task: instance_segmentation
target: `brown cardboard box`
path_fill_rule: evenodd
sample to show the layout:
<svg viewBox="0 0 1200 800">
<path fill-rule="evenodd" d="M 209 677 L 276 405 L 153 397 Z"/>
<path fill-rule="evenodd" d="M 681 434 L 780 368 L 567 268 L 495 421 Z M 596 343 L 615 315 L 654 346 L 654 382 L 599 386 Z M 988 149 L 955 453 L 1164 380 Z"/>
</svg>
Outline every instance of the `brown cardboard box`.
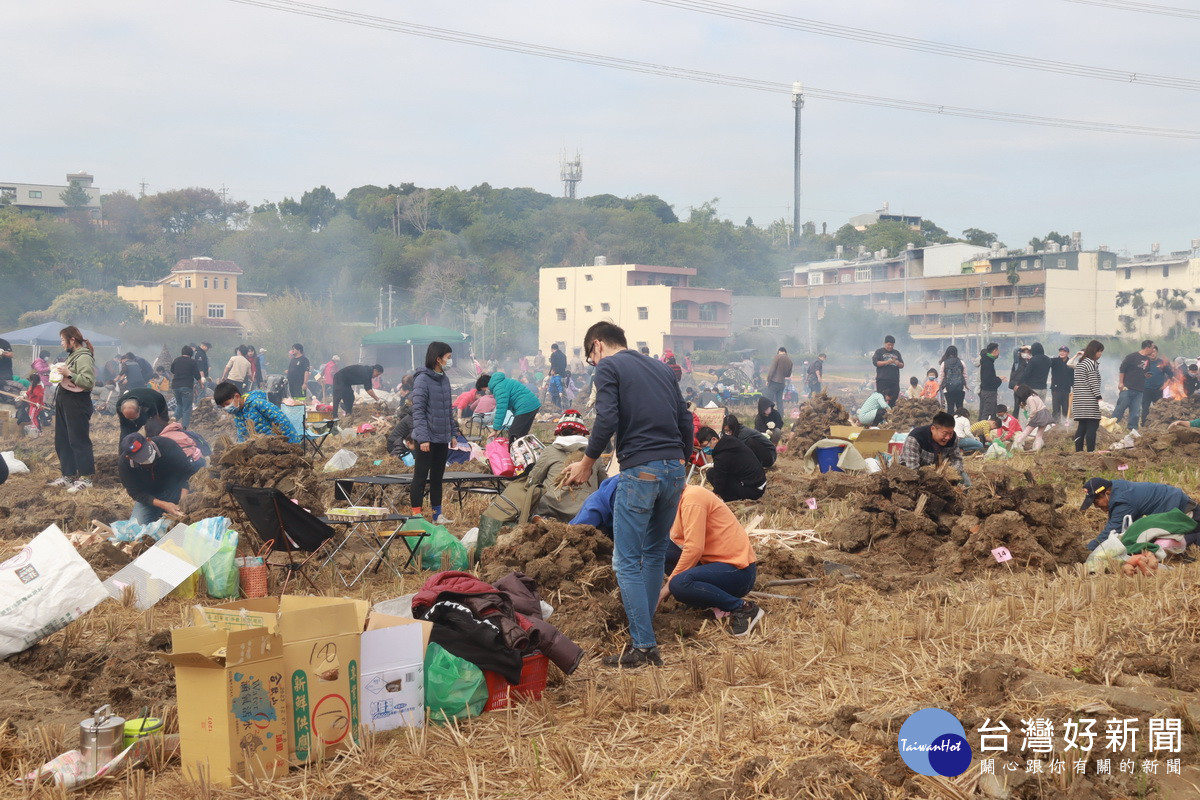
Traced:
<svg viewBox="0 0 1200 800">
<path fill-rule="evenodd" d="M 282 776 L 288 771 L 288 696 L 281 639 L 262 628 L 226 631 L 204 626 L 172 630 L 172 653 L 161 656 L 175 666 L 182 766 L 185 773 L 194 781 L 206 779 L 219 786 L 232 786 L 235 776 L 241 778 Z"/>
<path fill-rule="evenodd" d="M 360 642 L 369 609 L 367 601 L 321 597 L 282 596 L 279 603 L 278 630 L 282 640 L 284 666 L 291 692 L 291 728 L 294 760 L 302 763 L 323 758 L 350 748 L 360 737 Z"/>
<path fill-rule="evenodd" d="M 269 597 L 265 598 L 243 599 L 214 606 L 203 607 L 198 605 L 192 607 L 193 624 L 197 626 L 207 626 L 227 631 L 241 630 L 258 627 L 266 627 L 270 633 L 276 633 L 279 598 Z"/>
<path fill-rule="evenodd" d="M 895 431 L 878 429 L 867 429 L 844 425 L 831 425 L 830 438 L 849 440 L 864 458 L 869 458 L 887 450 L 889 442 Z"/>
</svg>

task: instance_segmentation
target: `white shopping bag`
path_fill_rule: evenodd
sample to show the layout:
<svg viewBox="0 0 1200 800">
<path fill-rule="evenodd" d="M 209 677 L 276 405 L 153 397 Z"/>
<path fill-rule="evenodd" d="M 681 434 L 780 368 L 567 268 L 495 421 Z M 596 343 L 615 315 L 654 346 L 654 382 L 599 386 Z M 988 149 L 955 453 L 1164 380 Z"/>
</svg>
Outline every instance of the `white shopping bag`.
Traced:
<svg viewBox="0 0 1200 800">
<path fill-rule="evenodd" d="M 22 651 L 83 615 L 107 598 L 108 594 L 89 564 L 83 559 L 58 527 L 52 525 L 32 540 L 15 556 L 0 564 L 0 658 Z"/>
</svg>

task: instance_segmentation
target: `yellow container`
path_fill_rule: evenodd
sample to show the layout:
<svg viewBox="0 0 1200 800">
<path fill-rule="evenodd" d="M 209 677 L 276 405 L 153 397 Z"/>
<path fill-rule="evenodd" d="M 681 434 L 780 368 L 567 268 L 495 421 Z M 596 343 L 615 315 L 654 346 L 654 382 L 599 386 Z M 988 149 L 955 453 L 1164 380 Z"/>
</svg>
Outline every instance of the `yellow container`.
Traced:
<svg viewBox="0 0 1200 800">
<path fill-rule="evenodd" d="M 155 717 L 143 717 L 126 721 L 124 725 L 124 747 L 127 748 L 140 738 L 160 734 L 163 726 L 163 719 Z"/>
</svg>

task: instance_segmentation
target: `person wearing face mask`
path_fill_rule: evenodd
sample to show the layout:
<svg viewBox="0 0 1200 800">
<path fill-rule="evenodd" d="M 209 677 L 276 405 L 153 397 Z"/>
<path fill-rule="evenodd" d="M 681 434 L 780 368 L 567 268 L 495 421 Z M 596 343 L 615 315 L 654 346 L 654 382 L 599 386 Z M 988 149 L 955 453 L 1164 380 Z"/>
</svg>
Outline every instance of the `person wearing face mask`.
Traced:
<svg viewBox="0 0 1200 800">
<path fill-rule="evenodd" d="M 250 437 L 246 422 L 248 418 L 252 422 L 257 433 L 265 435 L 274 433 L 286 437 L 289 442 L 296 444 L 301 443 L 301 437 L 281 410 L 267 399 L 265 392 L 254 391 L 242 396 L 234 383 L 226 381 L 214 387 L 213 402 L 234 418 L 238 442 L 244 442 Z"/>
<path fill-rule="evenodd" d="M 695 436 L 705 454 L 711 456 L 713 463 L 707 472 L 707 478 L 715 493 L 726 502 L 738 500 L 757 500 L 763 496 L 767 483 L 765 471 L 759 459 L 746 443 L 732 435 L 720 436 L 712 428 L 702 427 Z"/>
<path fill-rule="evenodd" d="M 75 325 L 60 330 L 60 341 L 64 350 L 69 354 L 63 363 L 55 365 L 51 379 L 58 387 L 55 397 L 55 450 L 60 462 L 60 477 L 50 482 L 50 486 L 64 486 L 72 494 L 91 488 L 95 468 L 93 447 L 90 437 L 90 419 L 94 411 L 91 394 L 95 381 L 94 348 Z"/>
<path fill-rule="evenodd" d="M 413 426 L 411 438 L 415 443 L 413 479 L 411 485 L 412 516 L 422 516 L 427 480 L 434 524 L 448 524 L 442 513 L 443 480 L 450 444 L 460 432 L 452 407 L 452 389 L 445 371 L 452 366 L 452 351 L 449 343 L 434 341 L 428 345 L 424 366 L 415 371 L 411 398 Z"/>
<path fill-rule="evenodd" d="M 980 352 L 979 401 L 979 410 L 978 419 L 983 420 L 989 418 L 995 413 L 998 398 L 997 393 L 1004 379 L 996 373 L 995 364 L 999 354 L 999 345 L 992 341 Z"/>
<path fill-rule="evenodd" d="M 178 505 L 187 493 L 187 485 L 191 476 L 203 467 L 203 462 L 192 461 L 174 440 L 164 436 L 146 437 L 139 433 L 130 433 L 121 440 L 118 470 L 121 482 L 134 504 L 130 519 L 143 525 L 157 521 L 165 514 L 178 517 L 182 515 Z"/>
<path fill-rule="evenodd" d="M 1012 367 L 1009 378 L 1008 384 L 1008 388 L 1014 391 L 1014 401 L 1013 405 L 1016 406 L 1015 395 L 1016 388 L 1024 383 L 1026 374 L 1028 373 L 1033 354 L 1030 346 L 1021 346 L 1014 354 Z"/>
</svg>

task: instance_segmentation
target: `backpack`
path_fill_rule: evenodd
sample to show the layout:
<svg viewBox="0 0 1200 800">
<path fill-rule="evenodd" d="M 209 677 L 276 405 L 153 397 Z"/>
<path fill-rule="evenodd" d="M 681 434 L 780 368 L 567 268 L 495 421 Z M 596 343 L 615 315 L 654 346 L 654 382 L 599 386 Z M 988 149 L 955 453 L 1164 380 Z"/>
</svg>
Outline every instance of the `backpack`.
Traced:
<svg viewBox="0 0 1200 800">
<path fill-rule="evenodd" d="M 516 474 L 521 474 L 533 466 L 544 449 L 544 444 L 533 435 L 527 435 L 513 442 L 510 449 L 511 457 L 516 469 Z"/>
<path fill-rule="evenodd" d="M 961 389 L 965 384 L 963 362 L 959 359 L 953 359 L 953 360 L 945 362 L 943 372 L 944 376 L 943 385 L 943 389 L 956 390 Z"/>
</svg>

